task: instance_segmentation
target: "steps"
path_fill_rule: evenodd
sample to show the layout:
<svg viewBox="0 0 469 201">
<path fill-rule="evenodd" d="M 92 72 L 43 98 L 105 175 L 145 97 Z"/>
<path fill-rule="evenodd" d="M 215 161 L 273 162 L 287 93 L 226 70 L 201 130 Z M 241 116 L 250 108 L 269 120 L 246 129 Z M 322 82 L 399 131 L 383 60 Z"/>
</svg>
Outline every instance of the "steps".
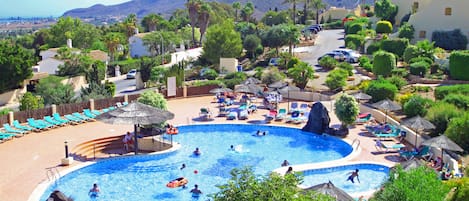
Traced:
<svg viewBox="0 0 469 201">
<path fill-rule="evenodd" d="M 126 154 L 124 148 L 122 140 L 124 136 L 117 136 L 95 139 L 90 141 L 84 142 L 74 147 L 71 153 L 75 160 L 81 160 L 85 161 L 97 159 L 102 158 L 107 158 L 113 155 L 119 155 Z"/>
</svg>

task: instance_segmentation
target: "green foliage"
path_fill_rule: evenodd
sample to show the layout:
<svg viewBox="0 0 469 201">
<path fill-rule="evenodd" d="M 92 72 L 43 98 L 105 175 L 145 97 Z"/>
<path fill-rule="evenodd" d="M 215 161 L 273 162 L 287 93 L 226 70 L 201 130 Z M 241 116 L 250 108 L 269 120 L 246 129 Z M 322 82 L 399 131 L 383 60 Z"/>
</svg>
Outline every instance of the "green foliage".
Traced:
<svg viewBox="0 0 469 201">
<path fill-rule="evenodd" d="M 90 24 L 84 23 L 78 18 L 64 17 L 60 17 L 56 23 L 49 28 L 48 33 L 48 37 L 46 37 L 46 43 L 50 47 L 61 47 L 66 45 L 67 39 L 71 39 L 74 47 L 82 49 L 89 49 L 94 42 L 100 39 L 101 31 L 94 26 Z"/>
<path fill-rule="evenodd" d="M 256 24 L 248 22 L 238 22 L 237 24 L 236 22 L 235 29 L 236 31 L 240 32 L 242 40 L 243 39 L 244 39 L 249 35 L 256 34 Z"/>
<path fill-rule="evenodd" d="M 365 89 L 365 93 L 370 94 L 368 95 L 372 96 L 371 102 L 377 102 L 383 100 L 387 98 L 391 100 L 394 100 L 395 96 L 398 91 L 397 86 L 388 81 L 382 78 L 379 78 L 376 80 L 371 81 L 367 88 Z"/>
<path fill-rule="evenodd" d="M 403 60 L 407 63 L 409 63 L 411 59 L 419 56 L 420 55 L 420 51 L 418 47 L 414 45 L 409 45 L 409 47 L 408 45 L 404 51 L 403 58 Z"/>
<path fill-rule="evenodd" d="M 345 44 L 353 43 L 354 44 L 356 48 L 361 48 L 363 45 L 365 41 L 365 37 L 361 35 L 355 34 L 350 34 L 346 35 L 344 40 L 345 42 Z"/>
<path fill-rule="evenodd" d="M 429 108 L 433 101 L 427 98 L 423 98 L 422 96 L 418 95 L 413 95 L 404 105 L 403 110 L 404 114 L 408 117 L 411 117 L 419 115 L 421 116 L 425 116 L 428 108 Z"/>
<path fill-rule="evenodd" d="M 63 84 L 61 81 L 61 78 L 54 76 L 50 76 L 40 80 L 38 84 L 36 86 L 36 94 L 39 95 L 43 98 L 44 102 L 45 105 L 70 103 L 74 102 L 73 98 L 75 94 L 71 85 L 67 84 Z"/>
<path fill-rule="evenodd" d="M 223 84 L 222 80 L 197 80 L 191 84 L 193 84 L 193 86 L 202 86 L 213 85 L 224 86 L 224 82 Z"/>
<path fill-rule="evenodd" d="M 314 79 L 314 69 L 312 66 L 305 62 L 300 61 L 300 62 L 294 65 L 293 68 L 289 68 L 287 72 L 288 75 L 299 88 L 304 89 L 310 79 Z"/>
<path fill-rule="evenodd" d="M 359 109 L 358 104 L 354 97 L 349 95 L 345 93 L 341 94 L 343 95 L 340 95 L 334 104 L 335 108 L 335 113 L 337 117 L 342 123 L 343 126 L 345 127 L 354 123 L 358 114 L 359 114 Z"/>
<path fill-rule="evenodd" d="M 445 196 L 449 191 L 449 188 L 442 183 L 437 174 L 433 169 L 423 166 L 406 171 L 405 171 L 399 166 L 396 170 L 391 172 L 389 181 L 385 183 L 383 188 L 374 194 L 374 196 L 370 201 L 395 201 L 414 200 L 439 201 L 444 200 Z"/>
<path fill-rule="evenodd" d="M 419 56 L 417 57 L 415 57 L 409 60 L 411 61 L 407 62 L 410 64 L 418 62 L 424 62 L 428 64 L 430 66 L 432 63 L 433 65 L 433 59 L 427 57 Z"/>
<path fill-rule="evenodd" d="M 215 64 L 219 63 L 219 60 L 221 57 L 226 58 L 235 58 L 240 56 L 242 52 L 242 42 L 240 34 L 234 30 L 234 24 L 232 20 L 227 20 L 220 24 L 214 25 L 208 28 L 205 40 L 203 46 L 203 57 L 207 59 L 211 63 Z"/>
<path fill-rule="evenodd" d="M 298 43 L 298 38 L 300 34 L 300 30 L 296 26 L 287 24 L 279 24 L 281 25 L 276 25 L 267 30 L 262 33 L 261 32 L 261 37 L 263 46 L 274 48 L 277 50 L 277 56 L 279 52 L 278 49 L 280 47 L 286 45 L 292 45 Z"/>
<path fill-rule="evenodd" d="M 58 70 L 58 75 L 63 76 L 70 76 L 87 75 L 88 71 L 89 73 L 94 62 L 91 58 L 87 53 L 76 54 L 73 49 L 72 49 L 64 47 L 58 50 L 59 58 L 65 61 L 63 65 L 59 65 Z"/>
<path fill-rule="evenodd" d="M 312 191 L 301 192 L 301 189 L 296 186 L 302 183 L 302 176 L 295 174 L 289 174 L 282 176 L 277 173 L 272 173 L 266 176 L 259 176 L 255 175 L 251 167 L 246 167 L 239 169 L 232 169 L 230 173 L 231 174 L 231 178 L 226 184 L 218 185 L 219 191 L 211 196 L 214 201 L 245 200 L 280 200 L 303 201 L 307 200 L 326 201 L 330 201 L 334 200 L 332 197 Z"/>
<path fill-rule="evenodd" d="M 264 15 L 261 20 L 264 24 L 268 26 L 272 26 L 287 23 L 289 23 L 293 20 L 289 19 L 289 15 L 288 12 L 284 11 L 279 12 L 271 11 L 267 11 Z"/>
<path fill-rule="evenodd" d="M 373 58 L 373 73 L 376 75 L 381 75 L 385 77 L 391 75 L 392 70 L 395 69 L 396 65 L 396 59 L 394 55 L 394 54 L 387 52 L 383 51 L 379 51 L 374 53 Z"/>
<path fill-rule="evenodd" d="M 404 53 L 405 50 L 409 44 L 409 40 L 405 38 L 400 38 L 396 39 L 390 39 L 382 40 L 381 43 L 381 49 L 385 51 L 393 53 L 399 57 L 402 57 Z"/>
<path fill-rule="evenodd" d="M 467 96 L 469 96 L 469 84 L 457 84 L 459 85 L 440 86 L 435 89 L 434 95 L 437 100 L 442 100 L 447 96 L 451 94 L 459 94 Z"/>
<path fill-rule="evenodd" d="M 286 76 L 275 67 L 270 67 L 267 72 L 264 73 L 261 77 L 262 84 L 263 83 L 267 85 L 280 81 L 282 81 Z"/>
<path fill-rule="evenodd" d="M 405 23 L 399 28 L 398 33 L 398 37 L 401 38 L 405 38 L 409 40 L 412 40 L 414 37 L 415 30 L 413 26 L 411 24 L 407 23 Z"/>
<path fill-rule="evenodd" d="M 235 85 L 241 84 L 243 81 L 247 79 L 247 75 L 245 73 L 241 72 L 235 72 L 225 75 L 223 82 L 227 88 L 229 88 L 234 89 Z"/>
<path fill-rule="evenodd" d="M 371 55 L 380 50 L 381 48 L 381 41 L 377 41 L 372 43 L 366 48 L 366 53 L 370 55 Z"/>
<path fill-rule="evenodd" d="M 393 29 L 391 22 L 387 21 L 378 21 L 376 25 L 376 33 L 383 33 L 387 34 L 392 33 L 392 29 Z"/>
<path fill-rule="evenodd" d="M 142 82 L 146 82 L 149 80 L 150 80 L 151 75 L 151 71 L 153 67 L 158 65 L 159 64 L 155 63 L 155 59 L 146 57 L 141 57 L 140 60 L 140 66 L 139 68 L 140 76 L 142 80 Z"/>
<path fill-rule="evenodd" d="M 348 76 L 348 72 L 346 70 L 340 69 L 335 69 L 331 71 L 330 72 L 326 78 L 325 85 L 331 90 L 335 90 L 342 87 L 346 86 L 346 80 Z"/>
<path fill-rule="evenodd" d="M 347 62 L 340 62 L 337 66 L 337 67 L 346 71 L 347 71 L 348 75 L 349 76 L 353 76 L 353 71 L 354 67 L 352 66 L 353 65 Z"/>
<path fill-rule="evenodd" d="M 469 75 L 467 72 L 467 65 L 469 62 L 469 50 L 466 50 L 462 51 L 454 51 L 450 54 L 449 61 L 449 66 L 450 74 L 451 78 L 461 80 L 469 80 Z"/>
<path fill-rule="evenodd" d="M 13 45 L 6 41 L 0 41 L 0 93 L 8 91 L 12 89 L 19 88 L 23 83 L 23 81 L 33 76 L 32 67 L 34 63 L 33 53 L 18 45 Z"/>
<path fill-rule="evenodd" d="M 2 108 L 4 109 L 0 109 L 0 116 L 7 115 L 8 113 L 14 111 L 12 109 L 8 108 Z"/>
<path fill-rule="evenodd" d="M 166 78 L 169 77 L 176 77 L 176 86 L 180 87 L 185 83 L 183 83 L 185 79 L 184 75 L 185 75 L 184 69 L 185 61 L 183 61 L 181 62 L 173 65 L 166 71 L 164 83 L 166 84 L 167 80 Z"/>
<path fill-rule="evenodd" d="M 326 56 L 322 57 L 319 61 L 319 65 L 322 67 L 326 69 L 333 69 L 338 65 L 338 61 L 333 58 L 329 56 Z"/>
<path fill-rule="evenodd" d="M 322 23 L 320 24 L 324 24 L 324 28 L 327 29 L 337 29 L 344 28 L 342 21 L 343 20 L 337 20 L 330 22 L 326 23 Z"/>
<path fill-rule="evenodd" d="M 214 80 L 218 77 L 218 73 L 213 69 L 209 69 L 204 73 L 203 78 L 210 80 Z"/>
<path fill-rule="evenodd" d="M 255 74 L 254 72 L 254 77 L 258 79 L 261 79 L 264 69 L 263 67 L 256 67 L 254 70 Z"/>
<path fill-rule="evenodd" d="M 459 146 L 465 150 L 469 150 L 469 133 L 467 132 L 469 129 L 469 112 L 467 111 L 466 111 L 458 117 L 453 118 L 449 121 L 448 126 L 445 132 L 445 136 L 446 135 L 452 140 L 458 144 Z"/>
<path fill-rule="evenodd" d="M 463 177 L 461 178 L 454 178 L 445 182 L 446 185 L 450 188 L 454 189 L 456 191 L 448 193 L 449 197 L 444 201 L 456 201 L 469 200 L 469 177 Z"/>
<path fill-rule="evenodd" d="M 359 59 L 359 66 L 363 67 L 366 71 L 371 72 L 373 67 L 373 66 L 369 58 L 367 57 L 369 56 L 361 56 Z"/>
<path fill-rule="evenodd" d="M 403 87 L 407 85 L 408 84 L 406 80 L 407 79 L 402 78 L 402 76 L 396 76 L 394 75 L 386 79 L 387 80 L 391 83 L 395 85 L 398 89 L 399 90 Z"/>
<path fill-rule="evenodd" d="M 143 39 L 142 37 L 143 44 L 147 46 L 151 56 L 160 55 L 164 54 L 169 51 L 172 51 L 172 44 L 180 44 L 182 41 L 181 37 L 173 31 L 159 31 L 155 32 L 152 32 L 148 34 L 144 35 Z M 163 45 L 162 47 L 160 46 Z M 142 56 L 144 55 L 139 55 Z"/>
<path fill-rule="evenodd" d="M 460 29 L 456 29 L 452 31 L 434 31 L 432 34 L 432 41 L 434 41 L 436 46 L 442 48 L 446 50 L 465 50 L 468 43 L 468 40 L 466 36 L 462 34 Z"/>
<path fill-rule="evenodd" d="M 419 75 L 423 76 L 427 74 L 429 67 L 430 69 L 430 64 L 424 61 L 421 61 L 417 62 L 411 63 L 409 69 L 411 74 L 414 75 Z"/>
<path fill-rule="evenodd" d="M 106 88 L 104 84 L 96 83 L 97 82 L 92 82 L 85 88 L 83 87 L 82 86 L 79 100 L 76 102 L 81 102 L 88 101 L 91 99 L 95 99 L 95 100 L 99 99 L 103 99 L 111 97 L 111 95 L 107 89 Z"/>
<path fill-rule="evenodd" d="M 448 95 L 444 97 L 443 101 L 454 105 L 458 108 L 465 110 L 468 110 L 469 108 L 469 96 L 460 94 L 448 94 Z"/>
<path fill-rule="evenodd" d="M 460 110 L 455 106 L 451 104 L 441 101 L 439 101 L 432 105 L 427 111 L 426 119 L 427 119 L 434 124 L 436 128 L 432 131 L 433 136 L 440 135 L 438 134 L 444 133 L 447 128 L 448 123 L 452 118 L 459 117 L 461 114 Z"/>
<path fill-rule="evenodd" d="M 120 68 L 120 72 L 123 74 L 125 74 L 132 69 L 139 69 L 140 65 L 140 61 L 137 59 L 126 59 L 128 60 L 118 61 L 111 63 L 112 68 L 115 68 L 115 66 L 119 66 Z"/>
<path fill-rule="evenodd" d="M 360 23 L 353 23 L 348 26 L 345 27 L 349 27 L 346 30 L 346 34 L 356 34 L 361 31 L 365 29 L 364 28 L 366 24 Z"/>
<path fill-rule="evenodd" d="M 394 24 L 396 13 L 397 15 L 398 10 L 398 6 L 394 5 L 391 0 L 378 0 L 376 1 L 375 2 L 375 8 L 374 6 L 375 15 L 383 20 L 385 20 L 389 21 L 393 24 Z"/>
<path fill-rule="evenodd" d="M 161 83 L 166 83 L 166 76 L 168 69 L 165 67 L 161 66 L 157 66 L 157 67 L 152 68 L 150 74 L 150 80 L 154 82 Z"/>
<path fill-rule="evenodd" d="M 113 82 L 109 82 L 111 81 L 106 80 L 104 84 L 105 89 L 107 90 L 111 97 L 113 97 L 115 95 L 116 89 L 116 84 Z"/>
<path fill-rule="evenodd" d="M 287 69 L 293 68 L 296 64 L 300 63 L 301 61 L 300 59 L 296 57 L 292 57 L 287 63 Z"/>
<path fill-rule="evenodd" d="M 399 77 L 401 78 L 404 78 L 408 76 L 408 74 L 409 74 L 407 69 L 405 68 L 396 68 L 394 69 L 393 69 L 391 73 L 393 77 L 394 76 Z"/>
<path fill-rule="evenodd" d="M 137 101 L 141 103 L 155 107 L 163 110 L 167 110 L 167 102 L 163 95 L 152 90 L 148 90 L 148 91 L 143 92 L 140 96 Z"/>
<path fill-rule="evenodd" d="M 44 108 L 44 102 L 42 98 L 38 96 L 34 96 L 31 92 L 26 92 L 22 97 L 20 100 L 20 105 L 19 107 L 20 111 L 32 110 Z M 6 115 L 10 111 L 6 110 L 2 110 L 2 112 L 7 111 Z"/>
<path fill-rule="evenodd" d="M 261 44 L 261 40 L 258 36 L 254 34 L 250 34 L 249 36 L 248 34 L 244 40 L 243 44 L 243 48 L 247 50 L 248 54 L 252 55 L 251 56 L 251 58 L 255 58 L 255 52 L 256 48 L 258 48 Z"/>
</svg>

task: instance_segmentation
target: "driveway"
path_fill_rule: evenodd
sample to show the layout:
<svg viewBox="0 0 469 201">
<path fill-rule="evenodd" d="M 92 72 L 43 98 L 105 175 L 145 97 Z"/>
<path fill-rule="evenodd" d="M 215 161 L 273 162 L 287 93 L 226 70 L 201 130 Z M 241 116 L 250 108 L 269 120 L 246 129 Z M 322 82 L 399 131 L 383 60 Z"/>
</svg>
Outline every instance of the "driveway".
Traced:
<svg viewBox="0 0 469 201">
<path fill-rule="evenodd" d="M 343 29 L 338 29 L 334 30 L 326 30 L 319 32 L 315 42 L 315 46 L 299 47 L 294 49 L 294 54 L 302 60 L 314 66 L 316 73 L 314 74 L 319 75 L 319 78 L 312 80 L 307 85 L 312 88 L 316 91 L 329 90 L 327 86 L 324 85 L 328 72 L 323 70 L 318 64 L 317 59 L 326 53 L 336 49 L 344 47 L 344 34 Z M 349 85 L 354 85 L 359 83 L 363 79 L 368 79 L 356 73 L 354 75 L 354 80 L 347 83 Z"/>
</svg>

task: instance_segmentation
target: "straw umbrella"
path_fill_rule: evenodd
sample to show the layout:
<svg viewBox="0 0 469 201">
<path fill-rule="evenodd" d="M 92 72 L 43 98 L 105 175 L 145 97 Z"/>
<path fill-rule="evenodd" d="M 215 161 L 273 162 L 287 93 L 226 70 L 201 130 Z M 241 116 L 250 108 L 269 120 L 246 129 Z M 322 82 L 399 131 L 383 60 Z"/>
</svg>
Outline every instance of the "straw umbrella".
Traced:
<svg viewBox="0 0 469 201">
<path fill-rule="evenodd" d="M 369 95 L 360 91 L 360 92 L 352 94 L 353 97 L 359 101 L 362 100 L 367 101 L 373 98 L 372 97 L 372 96 Z"/>
<path fill-rule="evenodd" d="M 211 93 L 215 94 L 228 92 L 232 92 L 233 90 L 228 88 L 222 87 L 218 87 L 220 88 L 215 88 L 209 91 Z"/>
<path fill-rule="evenodd" d="M 404 125 L 416 131 L 416 133 L 420 135 L 419 131 L 434 129 L 435 127 L 431 122 L 425 119 L 418 115 L 418 116 L 407 119 L 402 122 L 403 124 Z M 416 134 L 415 139 L 415 144 L 413 145 L 417 146 L 417 142 L 418 138 Z"/>
<path fill-rule="evenodd" d="M 290 95 L 290 91 L 300 91 L 301 89 L 295 86 L 287 84 L 286 86 L 280 89 L 279 90 L 280 93 L 287 93 L 287 109 L 289 114 L 289 110 L 290 106 L 289 103 Z"/>
<path fill-rule="evenodd" d="M 448 150 L 461 152 L 465 151 L 462 148 L 450 139 L 444 135 L 440 135 L 440 136 L 432 138 L 423 142 L 422 144 L 428 146 L 433 147 L 440 148 L 442 153 L 441 154 L 441 158 L 443 162 L 443 156 L 444 150 Z"/>
<path fill-rule="evenodd" d="M 373 107 L 384 110 L 385 112 L 385 122 L 386 124 L 387 117 L 387 113 L 388 111 L 392 111 L 401 110 L 402 108 L 400 105 L 388 99 L 385 99 L 376 103 L 372 104 Z"/>
<path fill-rule="evenodd" d="M 333 185 L 333 184 L 330 180 L 328 183 L 324 183 L 313 186 L 305 189 L 306 190 L 313 190 L 323 194 L 329 195 L 335 198 L 336 198 L 337 201 L 354 201 L 353 197 L 352 197 L 344 191 L 341 189 Z"/>
<path fill-rule="evenodd" d="M 267 86 L 270 88 L 279 89 L 284 87 L 288 85 L 286 82 L 278 81 L 274 83 L 273 83 Z"/>
<path fill-rule="evenodd" d="M 137 102 L 133 102 L 125 106 L 121 107 L 111 111 L 101 114 L 96 117 L 96 120 L 98 120 L 108 124 L 118 124 L 125 125 L 134 124 L 134 141 L 135 145 L 134 147 L 136 156 L 138 153 L 137 130 L 138 125 L 145 125 L 158 124 L 174 118 L 174 114 L 168 111 L 163 110 L 147 105 Z"/>
<path fill-rule="evenodd" d="M 251 84 L 255 84 L 256 85 L 262 83 L 259 79 L 252 77 L 250 77 L 246 79 L 243 83 L 243 84 L 247 85 Z"/>
<path fill-rule="evenodd" d="M 401 164 L 401 165 L 403 169 L 403 170 L 408 171 L 412 169 L 417 168 L 421 166 L 424 166 L 425 164 L 426 163 L 421 160 L 416 158 L 412 158 L 411 160 L 406 161 L 402 163 Z"/>
</svg>

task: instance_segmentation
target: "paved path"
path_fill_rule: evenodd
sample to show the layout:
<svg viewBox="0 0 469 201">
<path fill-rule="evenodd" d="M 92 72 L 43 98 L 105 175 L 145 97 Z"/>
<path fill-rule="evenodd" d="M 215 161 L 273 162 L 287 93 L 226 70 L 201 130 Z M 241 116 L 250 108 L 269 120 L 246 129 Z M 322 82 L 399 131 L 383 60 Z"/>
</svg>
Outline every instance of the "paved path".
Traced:
<svg viewBox="0 0 469 201">
<path fill-rule="evenodd" d="M 69 126 L 53 129 L 49 131 L 38 133 L 32 133 L 20 138 L 14 139 L 0 144 L 0 158 L 2 162 L 0 174 L 0 200 L 17 201 L 23 201 L 27 200 L 31 193 L 39 183 L 47 180 L 46 172 L 46 168 L 58 166 L 61 160 L 64 156 L 64 141 L 67 141 L 71 149 L 79 143 L 101 137 L 121 135 L 132 129 L 132 125 L 110 125 L 99 122 L 91 122 L 85 124 L 73 126 Z M 263 115 L 267 114 L 268 110 L 260 110 L 250 117 L 248 121 L 237 120 L 228 122 L 223 118 L 216 118 L 210 122 L 202 122 L 196 121 L 201 107 L 209 107 L 216 114 L 217 109 L 215 103 L 211 103 L 214 97 L 210 96 L 184 99 L 176 99 L 168 102 L 168 106 L 169 110 L 175 113 L 175 118 L 169 122 L 175 125 L 210 123 L 247 123 L 251 120 L 264 120 Z M 370 137 L 366 137 L 362 132 L 363 127 L 359 126 L 351 129 L 351 134 L 345 139 L 350 142 L 356 138 L 361 141 L 361 151 L 360 155 L 352 160 L 368 160 L 393 164 L 397 159 L 396 153 L 383 154 L 375 155 L 374 141 Z M 299 128 L 304 125 L 295 125 L 277 122 L 273 122 L 274 125 L 290 126 Z M 331 113 L 332 125 L 338 126 L 339 122 L 333 113 Z M 331 103 L 325 102 L 325 106 L 329 108 L 330 112 Z M 286 103 L 281 103 L 280 107 L 286 108 Z M 57 167 L 61 171 L 69 167 Z M 80 162 L 75 162 L 72 166 L 82 163 Z"/>
</svg>

